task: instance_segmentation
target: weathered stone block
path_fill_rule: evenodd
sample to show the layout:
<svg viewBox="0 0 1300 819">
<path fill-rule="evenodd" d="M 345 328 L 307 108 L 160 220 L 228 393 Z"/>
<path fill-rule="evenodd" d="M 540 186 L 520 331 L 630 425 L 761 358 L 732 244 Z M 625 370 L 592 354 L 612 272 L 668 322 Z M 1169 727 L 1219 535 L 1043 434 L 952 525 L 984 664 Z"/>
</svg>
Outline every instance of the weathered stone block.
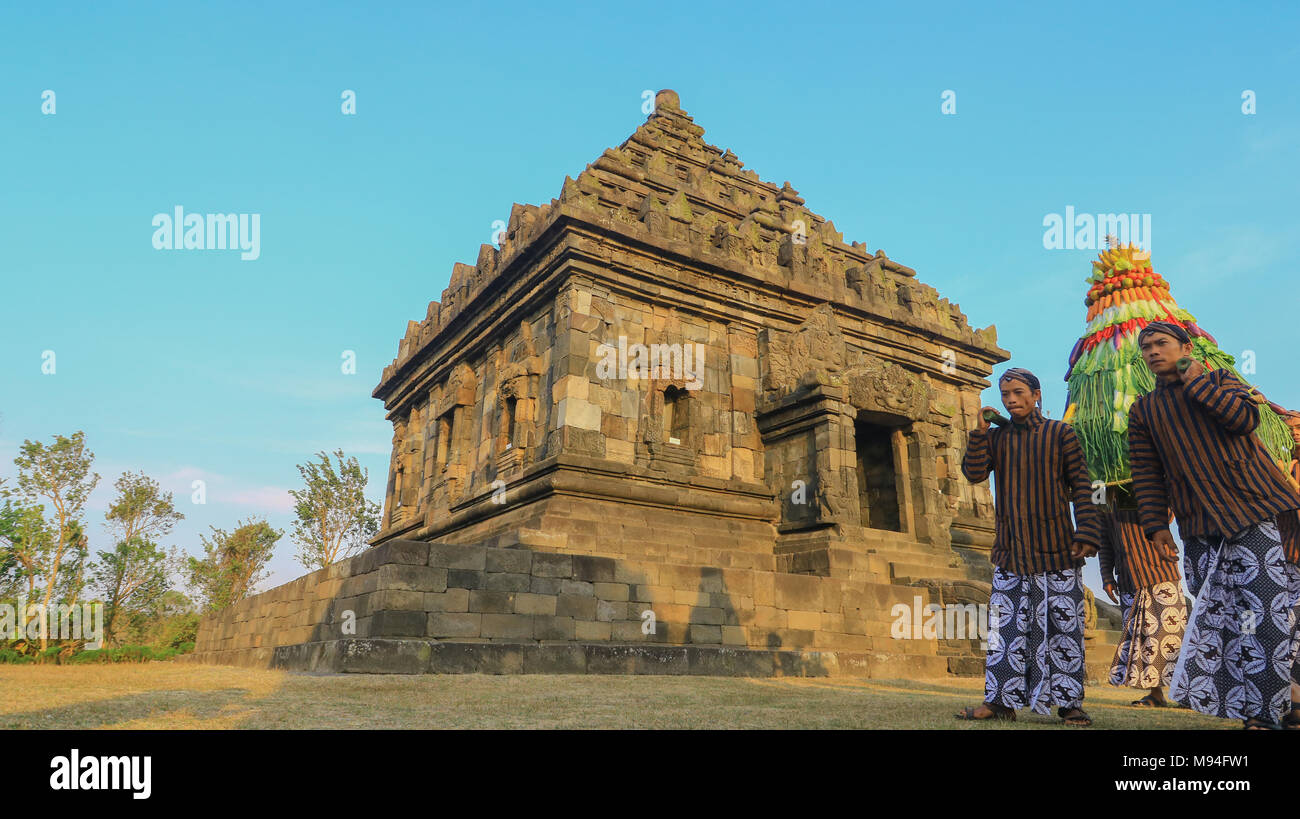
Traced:
<svg viewBox="0 0 1300 819">
<path fill-rule="evenodd" d="M 486 571 L 526 575 L 530 574 L 533 556 L 533 552 L 526 549 L 509 549 L 487 548 L 485 552 L 485 563 Z"/>
<path fill-rule="evenodd" d="M 690 610 L 688 617 L 688 622 L 693 624 L 720 625 L 724 624 L 724 614 L 722 608 L 706 607 L 695 607 Z"/>
<path fill-rule="evenodd" d="M 437 643 L 432 648 L 429 668 L 432 673 L 464 673 L 509 674 L 523 673 L 523 645 L 508 643 Z"/>
<path fill-rule="evenodd" d="M 533 554 L 532 569 L 533 577 L 563 578 L 571 578 L 573 572 L 572 559 L 571 555 L 538 552 Z"/>
<path fill-rule="evenodd" d="M 724 625 L 722 628 L 722 641 L 724 645 L 741 646 L 747 645 L 748 641 L 748 636 L 747 631 L 744 627 L 738 626 Z"/>
<path fill-rule="evenodd" d="M 639 647 L 612 645 L 605 646 L 595 645 L 584 646 L 586 657 L 586 672 L 590 674 L 632 674 L 637 673 L 636 662 L 636 654 L 640 649 Z M 608 624 L 588 624 L 592 625 L 603 625 L 608 626 Z"/>
<path fill-rule="evenodd" d="M 376 612 L 371 619 L 370 636 L 374 638 L 395 637 L 424 637 L 427 633 L 427 613 L 423 611 L 403 611 L 386 610 Z"/>
<path fill-rule="evenodd" d="M 542 645 L 527 645 L 523 647 L 524 665 L 524 673 L 575 674 L 582 674 L 586 672 L 586 652 L 583 646 L 576 644 L 544 644 Z"/>
<path fill-rule="evenodd" d="M 446 590 L 448 571 L 444 568 L 440 568 L 402 563 L 392 563 L 379 566 L 378 590 L 407 590 L 425 592 L 441 592 Z"/>
<path fill-rule="evenodd" d="M 559 594 L 586 596 L 594 596 L 594 584 L 585 581 L 567 580 L 561 580 L 559 588 Z"/>
<path fill-rule="evenodd" d="M 487 572 L 481 581 L 484 589 L 496 591 L 523 592 L 529 591 L 532 578 L 528 574 Z"/>
<path fill-rule="evenodd" d="M 574 625 L 574 639 L 582 641 L 587 640 L 608 641 L 611 637 L 612 631 L 611 622 L 599 622 L 587 620 L 575 620 Z"/>
<path fill-rule="evenodd" d="M 689 642 L 696 643 L 716 644 L 721 643 L 722 637 L 721 626 L 713 625 L 708 625 L 692 624 L 689 628 Z"/>
<path fill-rule="evenodd" d="M 428 667 L 432 652 L 430 644 L 423 640 L 353 639 L 343 641 L 338 659 L 339 670 L 343 672 L 416 674 L 424 672 Z"/>
<path fill-rule="evenodd" d="M 554 598 L 556 602 L 555 614 L 562 616 L 570 616 L 580 620 L 595 620 L 596 602 L 595 597 L 591 596 L 561 594 Z"/>
<path fill-rule="evenodd" d="M 773 675 L 775 661 L 772 653 L 767 651 L 756 651 L 740 648 L 703 646 L 691 646 L 686 649 L 690 674 L 720 676 L 764 677 Z"/>
<path fill-rule="evenodd" d="M 822 613 L 795 610 L 787 611 L 788 624 L 788 628 L 795 629 L 819 630 L 821 627 Z"/>
<path fill-rule="evenodd" d="M 533 631 L 533 617 L 526 615 L 495 613 L 483 613 L 482 618 L 480 636 L 487 638 L 521 640 L 532 639 Z"/>
<path fill-rule="evenodd" d="M 594 585 L 594 593 L 596 597 L 603 600 L 618 601 L 627 601 L 630 599 L 629 592 L 629 586 L 626 584 L 607 582 L 596 582 Z"/>
<path fill-rule="evenodd" d="M 519 593 L 514 595 L 514 612 L 521 614 L 544 615 L 557 615 L 557 596 L 526 593 Z"/>
<path fill-rule="evenodd" d="M 427 636 L 434 638 L 476 637 L 481 636 L 481 620 L 483 615 L 475 613 L 430 612 L 427 616 Z"/>
<path fill-rule="evenodd" d="M 368 602 L 369 611 L 374 612 L 386 610 L 415 611 L 425 611 L 424 602 L 425 592 L 419 591 L 388 589 L 384 589 L 374 592 Z"/>
<path fill-rule="evenodd" d="M 430 543 L 429 566 L 453 569 L 484 571 L 486 563 L 486 547 L 478 545 L 442 544 Z"/>
<path fill-rule="evenodd" d="M 425 541 L 403 540 L 390 540 L 375 547 L 371 550 L 377 565 L 392 564 L 427 564 L 431 545 Z"/>
<path fill-rule="evenodd" d="M 614 621 L 611 623 L 612 629 L 611 640 L 621 642 L 646 642 L 646 636 L 642 632 L 642 624 L 638 621 Z M 664 624 L 659 624 L 661 630 Z"/>
<path fill-rule="evenodd" d="M 533 638 L 541 641 L 554 640 L 575 640 L 576 629 L 575 622 L 572 617 L 561 617 L 541 615 L 533 616 Z"/>
<path fill-rule="evenodd" d="M 598 621 L 604 621 L 625 620 L 632 619 L 629 613 L 629 607 L 627 603 L 602 600 L 597 599 L 596 603 L 595 616 Z"/>
<path fill-rule="evenodd" d="M 778 573 L 774 577 L 775 605 L 779 608 L 793 610 L 822 611 L 821 584 L 821 577 Z M 756 593 L 756 603 L 758 598 Z"/>
<path fill-rule="evenodd" d="M 541 594 L 560 595 L 561 582 L 566 582 L 559 578 L 543 577 L 538 577 L 534 576 L 531 579 L 528 591 L 537 594 Z"/>
<path fill-rule="evenodd" d="M 469 595 L 469 612 L 512 613 L 514 609 L 515 593 L 481 590 L 470 590 Z"/>
<path fill-rule="evenodd" d="M 424 597 L 426 611 L 433 612 L 468 612 L 468 607 L 470 590 L 459 588 L 452 588 L 442 593 L 426 593 Z"/>
<path fill-rule="evenodd" d="M 615 578 L 615 567 L 616 561 L 610 558 L 585 555 L 573 555 L 572 560 L 572 576 L 575 580 L 595 582 L 613 582 Z"/>
<path fill-rule="evenodd" d="M 653 645 L 655 646 L 632 646 L 636 674 L 684 675 L 691 673 L 687 647 L 665 646 Z"/>
<path fill-rule="evenodd" d="M 447 588 L 481 589 L 485 586 L 486 572 L 479 570 L 468 570 L 448 569 Z"/>
<path fill-rule="evenodd" d="M 339 597 L 353 597 L 374 592 L 378 587 L 378 573 L 373 571 L 366 574 L 347 578 L 340 584 Z M 239 611 L 234 613 L 237 617 L 245 612 Z"/>
</svg>

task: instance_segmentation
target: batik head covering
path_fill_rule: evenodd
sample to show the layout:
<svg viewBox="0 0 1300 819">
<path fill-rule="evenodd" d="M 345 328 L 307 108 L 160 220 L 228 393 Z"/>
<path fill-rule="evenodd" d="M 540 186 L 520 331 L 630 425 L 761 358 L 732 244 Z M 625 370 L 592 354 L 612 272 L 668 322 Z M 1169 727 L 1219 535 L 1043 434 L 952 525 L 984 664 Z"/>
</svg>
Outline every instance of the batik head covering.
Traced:
<svg viewBox="0 0 1300 819">
<path fill-rule="evenodd" d="M 1019 380 L 1026 384 L 1032 390 L 1041 390 L 1040 381 L 1032 372 L 1026 369 L 1017 367 L 1007 369 L 998 381 Z"/>
<path fill-rule="evenodd" d="M 1138 338 L 1139 346 L 1145 337 L 1153 333 L 1164 333 L 1177 339 L 1181 344 L 1191 343 L 1191 338 L 1189 334 L 1183 327 L 1169 322 L 1161 321 L 1152 321 L 1145 326 L 1140 332 Z"/>
<path fill-rule="evenodd" d="M 999 383 L 1011 380 L 1018 380 L 1027 385 L 1031 391 L 1036 391 L 1041 389 L 1040 382 L 1038 378 L 1030 371 L 1024 368 L 1014 367 L 1005 371 L 999 380 Z M 1041 398 L 1036 404 L 1041 412 Z"/>
</svg>

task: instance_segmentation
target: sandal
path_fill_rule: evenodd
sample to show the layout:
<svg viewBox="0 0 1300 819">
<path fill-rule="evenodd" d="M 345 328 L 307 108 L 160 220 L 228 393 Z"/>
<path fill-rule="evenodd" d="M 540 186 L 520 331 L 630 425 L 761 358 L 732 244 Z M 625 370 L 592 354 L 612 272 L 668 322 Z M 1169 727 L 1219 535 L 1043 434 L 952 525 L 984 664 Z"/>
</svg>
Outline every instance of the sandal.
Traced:
<svg viewBox="0 0 1300 819">
<path fill-rule="evenodd" d="M 984 717 L 978 717 L 974 715 L 979 706 L 969 706 L 954 715 L 957 719 L 967 721 L 981 721 L 990 720 L 1015 721 L 1016 715 L 1014 710 L 1002 705 L 985 703 L 982 704 L 992 712 L 990 716 Z"/>
<path fill-rule="evenodd" d="M 1167 701 L 1154 699 L 1152 695 L 1148 694 L 1142 698 L 1131 702 L 1132 706 L 1155 708 L 1165 708 L 1172 707 Z"/>
<path fill-rule="evenodd" d="M 1058 707 L 1058 715 L 1063 721 L 1065 725 L 1081 727 L 1087 727 L 1092 725 L 1091 717 L 1081 708 L 1074 708 L 1068 709 L 1064 707 Z"/>
<path fill-rule="evenodd" d="M 1281 730 L 1281 727 L 1275 722 L 1258 717 L 1252 717 L 1247 719 L 1243 720 L 1243 730 Z"/>
</svg>

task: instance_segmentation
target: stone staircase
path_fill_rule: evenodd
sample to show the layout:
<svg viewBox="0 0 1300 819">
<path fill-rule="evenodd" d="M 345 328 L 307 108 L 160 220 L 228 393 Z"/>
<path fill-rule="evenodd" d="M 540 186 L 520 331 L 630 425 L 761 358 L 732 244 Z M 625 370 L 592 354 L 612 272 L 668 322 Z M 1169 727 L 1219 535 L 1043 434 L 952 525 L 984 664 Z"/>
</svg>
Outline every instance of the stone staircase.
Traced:
<svg viewBox="0 0 1300 819">
<path fill-rule="evenodd" d="M 1085 632 L 1085 664 L 1088 682 L 1107 685 L 1111 666 L 1117 646 L 1122 636 L 1122 610 L 1104 600 L 1098 598 L 1096 602 L 1097 614 L 1097 627 Z"/>
</svg>

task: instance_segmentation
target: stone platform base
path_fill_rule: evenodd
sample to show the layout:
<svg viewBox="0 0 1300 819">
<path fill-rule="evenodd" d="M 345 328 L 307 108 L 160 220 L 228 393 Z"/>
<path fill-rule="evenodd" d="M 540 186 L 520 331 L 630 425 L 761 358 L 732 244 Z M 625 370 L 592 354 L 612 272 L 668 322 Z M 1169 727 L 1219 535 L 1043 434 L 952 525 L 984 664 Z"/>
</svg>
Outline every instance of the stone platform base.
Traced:
<svg viewBox="0 0 1300 819">
<path fill-rule="evenodd" d="M 721 568 L 546 551 L 519 545 L 455 544 L 394 540 L 202 618 L 192 661 L 299 670 L 390 673 L 451 673 L 479 670 L 489 673 L 634 673 L 776 675 L 850 675 L 918 679 L 983 673 L 977 638 L 945 640 L 893 633 L 903 610 L 909 624 L 927 603 L 967 606 L 972 614 L 988 592 L 977 584 L 950 578 L 912 585 L 750 569 Z"/>
<path fill-rule="evenodd" d="M 685 675 L 761 677 L 818 677 L 841 676 L 887 678 L 906 678 L 921 670 L 916 659 L 863 652 L 772 650 L 721 647 L 596 643 L 525 644 L 521 643 L 472 643 L 411 639 L 340 639 L 271 648 L 253 648 L 234 651 L 197 653 L 178 659 L 190 663 L 214 663 L 295 671 L 346 673 L 413 674 L 423 673 Z"/>
</svg>

